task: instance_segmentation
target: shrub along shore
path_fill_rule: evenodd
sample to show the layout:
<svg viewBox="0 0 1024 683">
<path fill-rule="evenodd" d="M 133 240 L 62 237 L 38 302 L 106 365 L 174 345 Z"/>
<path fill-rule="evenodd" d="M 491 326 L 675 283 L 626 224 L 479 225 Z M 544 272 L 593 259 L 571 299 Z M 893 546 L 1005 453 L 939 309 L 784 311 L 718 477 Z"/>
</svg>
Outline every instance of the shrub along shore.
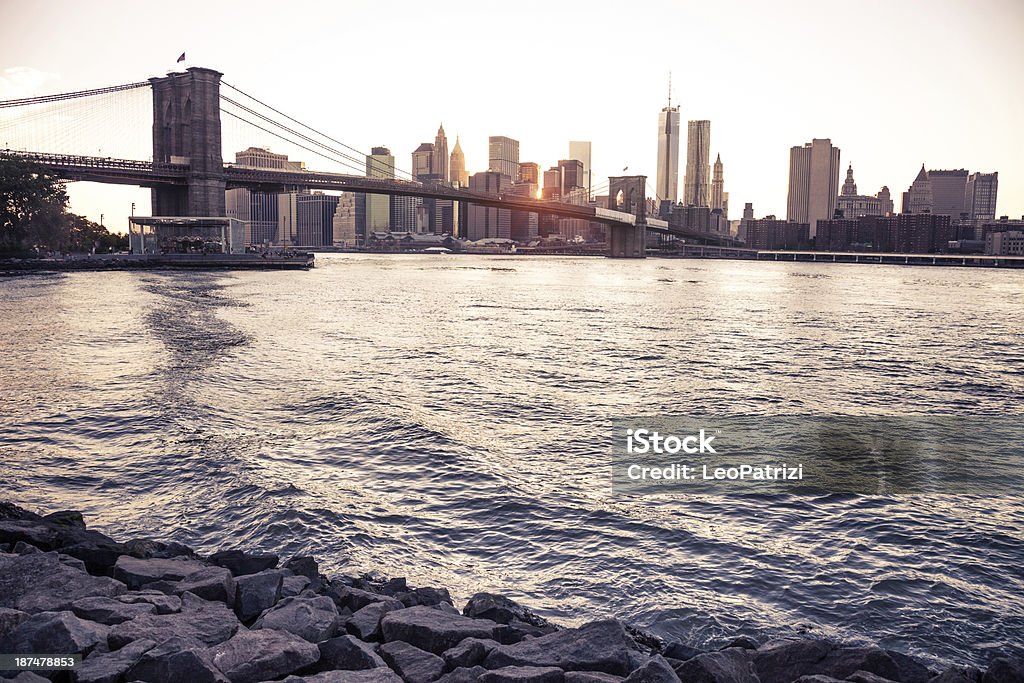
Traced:
<svg viewBox="0 0 1024 683">
<path fill-rule="evenodd" d="M 111 683 L 126 681 L 224 683 L 279 681 L 290 683 L 457 683 L 608 683 L 618 681 L 664 683 L 828 683 L 839 680 L 860 683 L 1012 683 L 1024 681 L 1024 662 L 1016 658 L 995 658 L 986 670 L 954 665 L 937 672 L 907 655 L 877 647 L 849 646 L 821 639 L 782 639 L 761 643 L 739 636 L 719 649 L 701 650 L 680 642 L 666 642 L 613 619 L 597 620 L 576 628 L 564 628 L 499 595 L 478 592 L 459 612 L 445 588 L 412 588 L 402 579 L 322 575 L 313 557 L 294 557 L 282 562 L 277 555 L 228 549 L 203 558 L 184 545 L 150 540 L 117 541 L 87 528 L 79 512 L 65 511 L 40 516 L 9 503 L 0 503 L 0 654 L 81 654 L 83 662 L 72 670 L 0 671 L 0 680 Z"/>
</svg>

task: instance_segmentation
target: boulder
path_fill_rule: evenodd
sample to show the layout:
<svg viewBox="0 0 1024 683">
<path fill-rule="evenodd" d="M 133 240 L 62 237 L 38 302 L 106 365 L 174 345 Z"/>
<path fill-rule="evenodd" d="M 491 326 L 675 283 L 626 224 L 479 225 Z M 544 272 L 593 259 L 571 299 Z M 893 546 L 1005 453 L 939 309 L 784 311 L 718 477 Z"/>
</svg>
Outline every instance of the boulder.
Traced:
<svg viewBox="0 0 1024 683">
<path fill-rule="evenodd" d="M 856 671 L 844 680 L 854 683 L 895 683 L 891 679 L 887 679 L 872 673 L 863 671 Z"/>
<path fill-rule="evenodd" d="M 1016 657 L 1000 657 L 992 660 L 982 679 L 983 683 L 1020 683 L 1024 682 L 1024 659 Z"/>
<path fill-rule="evenodd" d="M 579 672 L 566 672 L 564 678 L 565 683 L 618 683 L 624 680 L 622 677 L 599 672 L 585 671 Z"/>
<path fill-rule="evenodd" d="M 481 666 L 475 666 L 471 668 L 460 667 L 442 676 L 434 683 L 473 683 L 479 679 L 479 677 L 487 673 L 487 670 Z"/>
<path fill-rule="evenodd" d="M 562 683 L 564 679 L 564 673 L 561 669 L 554 667 L 508 666 L 486 672 L 476 679 L 482 683 Z"/>
<path fill-rule="evenodd" d="M 538 616 L 525 607 L 506 597 L 484 592 L 480 592 L 473 595 L 469 600 L 463 610 L 463 614 L 468 617 L 488 619 L 503 624 L 508 624 L 518 621 L 535 626 L 541 627 L 550 626 L 549 622 Z"/>
<path fill-rule="evenodd" d="M 295 575 L 304 576 L 309 579 L 315 590 L 319 589 L 322 583 L 320 574 L 318 564 L 314 558 L 310 556 L 294 556 L 285 563 L 284 568 L 292 571 Z"/>
<path fill-rule="evenodd" d="M 444 670 L 444 660 L 440 657 L 402 641 L 392 641 L 380 646 L 380 654 L 384 661 L 407 683 L 430 683 L 440 677 Z"/>
<path fill-rule="evenodd" d="M 327 593 L 335 602 L 339 608 L 347 607 L 354 613 L 369 605 L 382 602 L 390 604 L 397 608 L 401 608 L 405 606 L 401 601 L 381 594 L 347 586 L 333 585 L 327 589 Z"/>
<path fill-rule="evenodd" d="M 671 642 L 664 646 L 662 653 L 664 657 L 684 661 L 692 658 L 705 652 L 702 650 L 685 644 L 677 640 Z"/>
<path fill-rule="evenodd" d="M 182 559 L 166 559 L 158 558 L 142 559 L 125 555 L 119 557 L 113 569 L 113 576 L 124 583 L 131 589 L 138 589 L 147 584 L 159 581 L 175 582 L 180 581 L 204 568 L 202 563 L 194 560 Z"/>
<path fill-rule="evenodd" d="M 788 683 L 802 676 L 821 675 L 843 679 L 857 671 L 872 673 L 890 680 L 898 680 L 900 674 L 896 662 L 882 649 L 875 647 L 840 647 L 824 641 L 803 639 L 799 640 L 781 640 L 771 641 L 760 647 L 753 655 L 755 670 L 762 683 Z"/>
<path fill-rule="evenodd" d="M 384 615 L 394 610 L 403 608 L 402 604 L 396 601 L 388 599 L 383 601 L 371 603 L 353 613 L 346 622 L 345 626 L 347 631 L 363 640 L 379 640 L 381 636 L 380 624 Z"/>
<path fill-rule="evenodd" d="M 488 639 L 466 638 L 454 647 L 445 651 L 442 656 L 449 671 L 460 667 L 469 668 L 481 664 L 492 650 L 500 645 L 497 641 Z"/>
<path fill-rule="evenodd" d="M 8 633 L 12 631 L 30 615 L 19 610 L 4 607 L 0 607 L 0 637 L 4 636 Z"/>
<path fill-rule="evenodd" d="M 208 566 L 194 572 L 175 584 L 172 593 L 179 595 L 187 591 L 207 600 L 223 602 L 229 606 L 234 606 L 236 586 L 235 581 L 230 571 L 222 567 Z"/>
<path fill-rule="evenodd" d="M 484 666 L 490 670 L 507 666 L 554 666 L 564 670 L 599 671 L 616 675 L 628 675 L 631 669 L 628 649 L 631 644 L 621 624 L 615 620 L 594 621 L 575 629 L 566 629 L 544 636 L 528 639 L 512 645 L 503 645 L 494 649 L 485 659 Z M 392 614 L 401 615 L 411 609 Z M 392 615 L 385 617 L 385 624 Z"/>
<path fill-rule="evenodd" d="M 309 586 L 311 582 L 307 577 L 295 575 L 286 575 L 282 577 L 281 598 L 297 596 Z"/>
<path fill-rule="evenodd" d="M 74 673 L 76 683 L 120 683 L 126 671 L 137 663 L 143 654 L 154 647 L 156 643 L 150 640 L 139 640 L 131 643 L 117 651 L 104 653 L 95 652 L 84 659 L 81 666 Z"/>
<path fill-rule="evenodd" d="M 270 553 L 250 553 L 245 551 L 232 549 L 219 551 L 211 555 L 208 559 L 212 564 L 228 569 L 234 577 L 254 574 L 276 568 L 279 561 L 278 555 Z"/>
<path fill-rule="evenodd" d="M 124 593 L 127 589 L 123 583 L 106 577 L 95 577 L 61 563 L 57 553 L 48 552 L 16 556 L 10 555 L 0 556 L 0 607 L 14 608 L 26 612 L 60 611 L 68 609 L 73 602 L 81 598 L 99 596 L 111 597 Z"/>
<path fill-rule="evenodd" d="M 653 655 L 646 663 L 632 671 L 629 676 L 625 678 L 625 683 L 680 683 L 680 677 L 678 677 L 673 669 L 664 658 L 658 655 Z M 689 683 L 689 679 L 682 679 L 687 681 Z M 756 683 L 756 677 L 753 681 Z"/>
<path fill-rule="evenodd" d="M 125 672 L 125 681 L 144 681 L 148 683 L 179 683 L 185 681 L 192 683 L 229 683 L 229 679 L 214 665 L 204 648 L 195 644 L 192 640 L 173 637 L 143 653 L 137 662 Z"/>
<path fill-rule="evenodd" d="M 930 679 L 929 683 L 981 683 L 983 674 L 980 670 L 972 666 L 951 665 L 942 672 L 934 677 Z"/>
<path fill-rule="evenodd" d="M 158 591 L 141 590 L 143 591 L 131 592 L 117 596 L 115 599 L 126 604 L 152 604 L 156 609 L 156 613 L 161 614 L 169 614 L 179 612 L 182 606 L 180 597 L 172 595 L 167 595 Z"/>
<path fill-rule="evenodd" d="M 148 539 L 132 539 L 123 544 L 127 554 L 140 559 L 149 559 L 153 558 L 164 559 L 198 559 L 197 555 L 193 549 L 183 544 L 176 542 L 165 543 Z"/>
<path fill-rule="evenodd" d="M 675 667 L 674 671 L 680 680 L 696 683 L 758 683 L 758 678 L 754 671 L 750 651 L 742 648 L 730 648 L 724 650 L 708 653 L 704 653 L 685 661 Z"/>
<path fill-rule="evenodd" d="M 289 676 L 280 683 L 403 683 L 400 677 L 386 667 L 373 669 L 353 671 L 330 671 L 304 676 Z"/>
<path fill-rule="evenodd" d="M 438 655 L 453 647 L 466 638 L 474 637 L 484 639 L 493 638 L 497 623 L 487 620 L 480 620 L 446 613 L 424 606 L 418 606 L 392 611 L 385 614 L 381 622 L 381 630 L 385 642 L 403 641 L 419 648 Z"/>
<path fill-rule="evenodd" d="M 107 638 L 108 627 L 81 619 L 68 610 L 58 612 L 43 612 L 31 615 L 0 639 L 0 652 L 7 654 L 74 654 L 79 653 L 86 655 Z"/>
<path fill-rule="evenodd" d="M 12 678 L 0 678 L 0 682 L 5 683 L 50 683 L 50 680 L 39 675 L 31 671 L 22 671 Z"/>
<path fill-rule="evenodd" d="M 274 606 L 282 597 L 283 573 L 278 570 L 271 569 L 253 573 L 242 574 L 235 580 L 236 588 L 234 607 L 236 613 L 241 620 L 247 621 L 258 616 L 264 611 Z"/>
<path fill-rule="evenodd" d="M 224 673 L 232 683 L 251 683 L 278 678 L 315 663 L 321 657 L 317 646 L 291 633 L 270 629 L 242 630 L 228 640 L 209 649 L 206 654 L 217 668 Z"/>
<path fill-rule="evenodd" d="M 338 669 L 345 670 L 358 670 L 383 667 L 387 666 L 385 662 L 375 651 L 372 646 L 350 635 L 343 635 L 318 643 L 320 656 L 316 666 L 318 670 Z"/>
<path fill-rule="evenodd" d="M 899 673 L 897 680 L 901 681 L 901 683 L 927 683 L 935 674 L 924 665 L 912 657 L 900 652 L 891 650 L 886 650 L 886 652 L 896 665 Z"/>
<path fill-rule="evenodd" d="M 26 543 L 23 541 L 18 541 L 14 546 L 11 552 L 19 555 L 37 553 L 42 553 L 43 551 L 33 545 Z"/>
<path fill-rule="evenodd" d="M 90 597 L 78 600 L 71 604 L 71 609 L 77 616 L 90 621 L 112 626 L 145 614 L 157 614 L 157 608 L 153 604 L 144 602 L 132 604 L 123 602 L 115 598 L 103 597 Z"/>
<path fill-rule="evenodd" d="M 752 650 L 756 650 L 759 646 L 758 641 L 748 636 L 738 636 L 730 641 L 720 649 L 723 650 L 731 648 L 736 648 Z"/>
<path fill-rule="evenodd" d="M 256 629 L 275 629 L 290 632 L 312 643 L 316 643 L 332 637 L 337 634 L 340 624 L 340 618 L 334 602 L 327 596 L 301 597 L 287 598 L 262 614 L 252 627 Z"/>
<path fill-rule="evenodd" d="M 450 606 L 454 605 L 448 590 L 444 588 L 434 588 L 427 587 L 423 588 L 418 588 L 402 593 L 397 593 L 394 597 L 402 602 L 402 604 L 408 607 L 419 606 L 435 606 L 446 604 Z"/>
<path fill-rule="evenodd" d="M 206 601 L 186 592 L 182 599 L 182 610 L 176 613 L 144 615 L 112 627 L 108 637 L 109 646 L 113 651 L 138 639 L 148 639 L 160 643 L 176 637 L 198 646 L 211 646 L 226 641 L 238 631 L 241 625 L 233 612 L 220 603 Z"/>
</svg>

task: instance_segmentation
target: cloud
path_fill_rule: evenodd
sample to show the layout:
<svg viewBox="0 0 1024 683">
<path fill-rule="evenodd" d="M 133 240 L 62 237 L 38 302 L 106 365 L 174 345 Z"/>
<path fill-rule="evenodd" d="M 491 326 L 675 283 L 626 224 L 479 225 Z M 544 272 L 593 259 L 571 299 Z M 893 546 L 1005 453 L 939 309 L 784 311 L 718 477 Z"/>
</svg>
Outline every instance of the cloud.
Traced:
<svg viewBox="0 0 1024 683">
<path fill-rule="evenodd" d="M 48 93 L 52 91 L 54 85 L 61 79 L 58 74 L 43 71 L 32 67 L 19 66 L 5 68 L 0 74 L 0 100 L 20 99 Z"/>
</svg>

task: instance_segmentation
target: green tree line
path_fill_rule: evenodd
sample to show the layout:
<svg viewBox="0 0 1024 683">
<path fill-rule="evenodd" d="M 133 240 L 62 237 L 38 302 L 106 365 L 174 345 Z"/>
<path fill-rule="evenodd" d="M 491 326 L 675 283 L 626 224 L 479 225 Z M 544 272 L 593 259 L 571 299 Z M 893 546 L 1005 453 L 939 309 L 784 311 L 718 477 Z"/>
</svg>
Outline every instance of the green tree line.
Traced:
<svg viewBox="0 0 1024 683">
<path fill-rule="evenodd" d="M 106 252 L 126 250 L 128 246 L 127 236 L 110 233 L 107 229 L 79 215 L 68 212 L 68 198 L 64 182 L 54 173 L 45 167 L 17 157 L 0 155 L 0 255 L 24 257 L 39 256 L 52 252 L 73 253 Z"/>
</svg>

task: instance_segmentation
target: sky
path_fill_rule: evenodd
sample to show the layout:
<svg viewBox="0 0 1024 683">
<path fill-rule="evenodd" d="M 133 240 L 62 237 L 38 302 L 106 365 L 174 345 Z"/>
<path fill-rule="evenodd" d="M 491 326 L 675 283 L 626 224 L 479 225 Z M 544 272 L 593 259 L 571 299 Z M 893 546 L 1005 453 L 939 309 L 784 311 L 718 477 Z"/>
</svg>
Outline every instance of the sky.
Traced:
<svg viewBox="0 0 1024 683">
<path fill-rule="evenodd" d="M 922 166 L 999 172 L 998 215 L 1024 216 L 1024 11 L 1022 0 L 759 0 L 584 2 L 553 0 L 338 3 L 178 1 L 167 3 L 0 0 L 0 100 L 135 82 L 173 70 L 182 51 L 189 65 L 216 68 L 230 83 L 357 150 L 383 145 L 393 150 L 399 168 L 409 169 L 411 152 L 444 125 L 451 148 L 459 135 L 470 173 L 487 169 L 487 136 L 504 135 L 520 140 L 520 159 L 548 167 L 567 157 L 569 140 L 592 140 L 595 187 L 610 175 L 647 174 L 654 188 L 658 114 L 667 101 L 669 72 L 672 76 L 672 104 L 680 107 L 682 120 L 711 120 L 711 157 L 721 154 L 732 219 L 740 217 L 745 202 L 753 202 L 755 216 L 785 215 L 790 147 L 826 137 L 840 148 L 843 171 L 852 163 L 860 194 L 873 194 L 887 184 L 897 202 Z M 46 122 L 101 156 L 146 157 L 152 117 L 145 89 L 121 96 L 116 114 L 69 108 Z M 138 215 L 149 213 L 149 191 L 132 187 L 71 183 L 71 210 L 123 230 L 133 201 Z M 344 170 L 224 118 L 225 155 L 252 143 L 286 153 L 317 170 Z M 0 147 L 19 145 L 0 117 Z M 685 171 L 685 139 L 681 143 L 679 188 Z M 60 132 L 48 131 L 47 140 L 61 142 Z"/>
</svg>

